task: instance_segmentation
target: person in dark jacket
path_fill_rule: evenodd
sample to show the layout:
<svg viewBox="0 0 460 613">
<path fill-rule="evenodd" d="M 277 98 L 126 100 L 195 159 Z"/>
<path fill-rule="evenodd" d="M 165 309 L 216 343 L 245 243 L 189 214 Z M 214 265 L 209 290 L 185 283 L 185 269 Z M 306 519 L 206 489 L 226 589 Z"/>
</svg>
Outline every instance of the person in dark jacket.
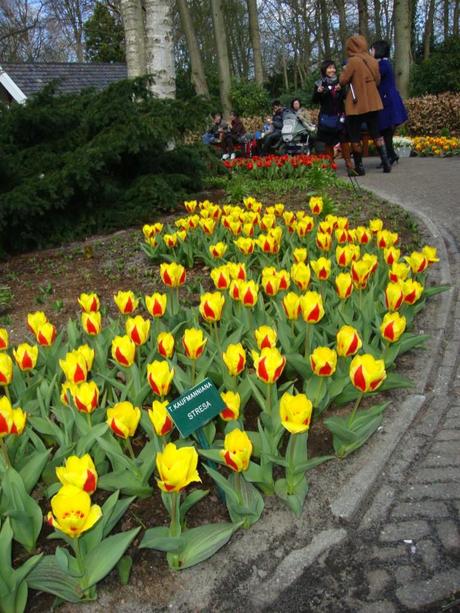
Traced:
<svg viewBox="0 0 460 613">
<path fill-rule="evenodd" d="M 232 111 L 230 115 L 231 121 L 230 129 L 223 134 L 222 145 L 223 159 L 228 159 L 228 157 L 234 158 L 234 143 L 243 143 L 246 130 L 241 120 L 236 112 Z"/>
<path fill-rule="evenodd" d="M 391 165 L 400 160 L 394 149 L 393 142 L 393 138 L 396 127 L 404 123 L 408 118 L 407 112 L 400 95 L 396 87 L 393 69 L 389 60 L 390 48 L 389 43 L 384 40 L 375 41 L 370 50 L 371 55 L 379 62 L 379 70 L 381 78 L 378 88 L 383 104 L 383 108 L 378 115 L 378 125 L 380 133 L 384 139 Z"/>
<path fill-rule="evenodd" d="M 280 141 L 282 136 L 283 118 L 286 111 L 279 100 L 274 100 L 272 103 L 273 116 L 272 114 L 272 130 L 264 136 L 261 142 L 261 155 L 266 155 L 272 152 Z"/>
<path fill-rule="evenodd" d="M 361 137 L 361 123 L 366 122 L 368 134 L 373 139 L 382 162 L 383 171 L 387 173 L 391 172 L 391 166 L 387 153 L 384 140 L 380 135 L 378 125 L 378 112 L 382 110 L 383 106 L 378 89 L 380 78 L 379 63 L 369 54 L 367 40 L 361 35 L 355 35 L 346 40 L 346 48 L 348 60 L 340 77 L 339 81 L 342 87 L 349 85 L 345 100 L 345 108 L 347 129 L 352 147 L 355 168 L 355 172 L 359 175 L 365 175 L 365 170 L 362 162 Z"/>
<path fill-rule="evenodd" d="M 333 158 L 333 151 L 336 144 L 344 141 L 344 124 L 345 120 L 344 111 L 344 90 L 341 86 L 338 79 L 336 66 L 333 60 L 325 59 L 320 66 L 321 79 L 315 82 L 313 97 L 311 102 L 320 104 L 320 109 L 318 119 L 318 124 L 317 141 L 324 144 L 325 153 Z"/>
<path fill-rule="evenodd" d="M 206 133 L 202 135 L 202 140 L 204 144 L 217 144 L 221 143 L 221 139 L 222 135 L 228 128 L 227 124 L 224 120 L 221 112 L 216 112 L 212 114 L 212 122 L 211 126 Z"/>
</svg>

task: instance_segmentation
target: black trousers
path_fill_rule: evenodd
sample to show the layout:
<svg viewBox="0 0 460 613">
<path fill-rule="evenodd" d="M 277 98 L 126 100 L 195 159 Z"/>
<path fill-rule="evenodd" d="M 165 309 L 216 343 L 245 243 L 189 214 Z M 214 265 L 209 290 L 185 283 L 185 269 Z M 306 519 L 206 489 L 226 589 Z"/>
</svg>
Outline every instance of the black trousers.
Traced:
<svg viewBox="0 0 460 613">
<path fill-rule="evenodd" d="M 359 143 L 361 140 L 362 125 L 364 122 L 367 126 L 367 130 L 371 138 L 375 140 L 380 137 L 380 134 L 378 126 L 378 110 L 358 115 L 348 115 L 346 118 L 346 124 L 351 143 Z"/>
<path fill-rule="evenodd" d="M 381 135 L 384 139 L 388 155 L 391 161 L 397 159 L 397 155 L 394 149 L 393 140 L 394 133 L 395 129 L 392 127 L 391 127 L 380 130 Z"/>
</svg>

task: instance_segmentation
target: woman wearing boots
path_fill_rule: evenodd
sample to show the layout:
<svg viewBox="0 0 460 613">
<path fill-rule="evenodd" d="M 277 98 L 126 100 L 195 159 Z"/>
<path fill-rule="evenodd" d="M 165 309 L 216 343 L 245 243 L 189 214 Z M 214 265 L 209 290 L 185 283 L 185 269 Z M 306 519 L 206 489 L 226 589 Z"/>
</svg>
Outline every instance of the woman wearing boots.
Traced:
<svg viewBox="0 0 460 613">
<path fill-rule="evenodd" d="M 343 135 L 345 126 L 344 121 L 344 91 L 339 83 L 336 66 L 332 60 L 324 60 L 320 67 L 321 79 L 315 82 L 314 92 L 311 102 L 320 104 L 320 108 L 318 122 L 317 141 L 324 144 L 324 152 L 333 159 L 334 155 L 334 146 L 338 143 L 344 141 Z"/>
<path fill-rule="evenodd" d="M 391 166 L 387 153 L 384 140 L 380 135 L 378 127 L 378 112 L 384 108 L 378 90 L 378 86 L 380 82 L 380 75 L 378 62 L 369 53 L 366 39 L 360 35 L 356 35 L 349 38 L 346 43 L 346 48 L 348 60 L 339 80 L 341 86 L 349 85 L 345 100 L 345 111 L 347 118 L 347 128 L 352 148 L 352 153 L 355 165 L 354 172 L 359 175 L 364 175 L 365 171 L 362 161 L 362 155 L 360 142 L 361 136 L 361 123 L 366 123 L 369 135 L 373 139 L 382 162 L 383 171 L 387 173 L 391 172 Z"/>
<path fill-rule="evenodd" d="M 390 163 L 393 164 L 399 160 L 399 158 L 394 149 L 393 142 L 393 136 L 396 127 L 407 121 L 408 116 L 400 95 L 396 88 L 394 76 L 391 64 L 389 58 L 390 47 L 387 41 L 381 40 L 373 43 L 370 52 L 373 57 L 378 60 L 381 79 L 378 87 L 383 105 L 383 110 L 379 112 L 378 118 L 379 132 L 384 139 Z"/>
</svg>

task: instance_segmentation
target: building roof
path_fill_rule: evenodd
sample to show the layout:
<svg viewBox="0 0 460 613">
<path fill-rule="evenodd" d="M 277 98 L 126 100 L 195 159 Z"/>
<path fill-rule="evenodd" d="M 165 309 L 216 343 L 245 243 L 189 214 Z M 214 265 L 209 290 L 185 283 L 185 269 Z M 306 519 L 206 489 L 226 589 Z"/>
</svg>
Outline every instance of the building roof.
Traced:
<svg viewBox="0 0 460 613">
<path fill-rule="evenodd" d="M 99 90 L 103 89 L 112 83 L 127 78 L 127 68 L 125 64 L 117 63 L 24 63 L 20 64 L 2 63 L 0 67 L 0 82 L 16 101 L 22 102 L 29 96 L 40 91 L 44 86 L 52 81 L 58 80 L 57 91 L 61 93 L 75 93 L 85 88 L 90 87 Z"/>
</svg>

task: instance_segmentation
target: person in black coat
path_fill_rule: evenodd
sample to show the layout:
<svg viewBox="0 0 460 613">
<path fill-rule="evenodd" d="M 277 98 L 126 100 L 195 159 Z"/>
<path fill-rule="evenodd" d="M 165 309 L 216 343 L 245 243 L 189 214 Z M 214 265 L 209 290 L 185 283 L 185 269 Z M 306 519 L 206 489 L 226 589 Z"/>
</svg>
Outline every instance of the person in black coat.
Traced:
<svg viewBox="0 0 460 613">
<path fill-rule="evenodd" d="M 236 112 L 232 111 L 230 115 L 231 121 L 230 129 L 223 134 L 222 145 L 223 159 L 228 159 L 228 157 L 235 158 L 234 149 L 234 144 L 238 143 L 240 144 L 244 142 L 244 135 L 246 134 L 246 130 L 242 121 Z"/>
<path fill-rule="evenodd" d="M 324 148 L 326 153 L 333 157 L 333 149 L 336 144 L 344 141 L 345 126 L 344 105 L 344 91 L 338 81 L 336 65 L 332 60 L 324 60 L 320 67 L 321 79 L 315 82 L 313 97 L 311 102 L 320 104 L 320 110 L 318 120 L 318 126 L 317 141 L 324 143 Z"/>
<path fill-rule="evenodd" d="M 266 155 L 272 152 L 276 147 L 280 141 L 282 136 L 283 119 L 286 111 L 279 100 L 274 100 L 272 104 L 273 115 L 272 118 L 272 130 L 263 137 L 261 144 L 261 155 Z"/>
</svg>

